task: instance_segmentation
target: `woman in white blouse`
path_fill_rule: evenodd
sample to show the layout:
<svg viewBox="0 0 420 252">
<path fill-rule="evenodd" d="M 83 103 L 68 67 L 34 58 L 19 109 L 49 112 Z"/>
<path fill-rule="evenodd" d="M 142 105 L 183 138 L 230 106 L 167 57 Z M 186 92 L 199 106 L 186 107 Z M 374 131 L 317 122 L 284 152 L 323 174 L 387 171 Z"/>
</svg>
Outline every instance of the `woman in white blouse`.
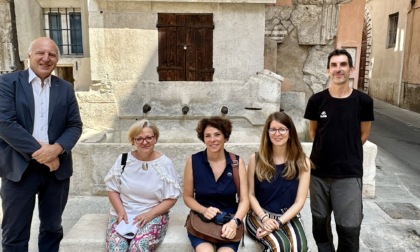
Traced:
<svg viewBox="0 0 420 252">
<path fill-rule="evenodd" d="M 169 218 L 168 212 L 175 204 L 181 192 L 179 177 L 171 160 L 166 156 L 154 150 L 159 136 L 159 131 L 157 127 L 147 120 L 142 120 L 133 124 L 128 131 L 128 139 L 136 149 L 128 153 L 125 163 L 122 155 L 119 156 L 105 178 L 109 199 L 112 205 L 108 224 L 106 243 L 107 251 L 154 251 L 163 240 L 167 230 Z"/>
</svg>

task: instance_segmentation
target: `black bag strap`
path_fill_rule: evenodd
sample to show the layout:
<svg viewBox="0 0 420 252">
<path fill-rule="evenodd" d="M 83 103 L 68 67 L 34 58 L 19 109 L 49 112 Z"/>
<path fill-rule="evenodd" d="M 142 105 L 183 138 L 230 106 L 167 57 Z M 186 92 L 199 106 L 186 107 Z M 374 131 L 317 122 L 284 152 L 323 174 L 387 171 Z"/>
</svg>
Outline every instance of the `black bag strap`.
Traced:
<svg viewBox="0 0 420 252">
<path fill-rule="evenodd" d="M 122 153 L 121 165 L 122 167 L 121 174 L 122 174 L 126 165 L 126 164 L 128 153 Z"/>
</svg>

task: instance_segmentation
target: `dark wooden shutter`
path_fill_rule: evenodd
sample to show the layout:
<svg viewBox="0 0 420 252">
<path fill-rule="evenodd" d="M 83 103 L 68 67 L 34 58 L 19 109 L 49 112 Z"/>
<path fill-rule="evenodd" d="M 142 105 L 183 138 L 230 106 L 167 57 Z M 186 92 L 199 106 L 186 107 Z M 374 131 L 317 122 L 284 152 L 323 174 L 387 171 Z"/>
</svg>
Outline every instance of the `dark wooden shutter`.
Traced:
<svg viewBox="0 0 420 252">
<path fill-rule="evenodd" d="M 184 18 L 174 14 L 159 14 L 158 17 L 158 56 L 159 65 L 158 67 L 159 81 L 168 81 L 185 80 L 185 52 L 182 47 L 185 39 L 185 26 L 178 26 L 178 23 L 182 23 Z"/>
<path fill-rule="evenodd" d="M 213 23 L 213 14 L 207 14 L 205 15 L 188 15 L 186 24 L 187 28 L 186 40 L 187 44 L 187 55 L 186 59 L 187 71 L 187 80 L 194 81 L 212 81 L 214 70 L 212 63 L 213 33 L 214 26 Z"/>
<path fill-rule="evenodd" d="M 212 14 L 176 14 L 166 13 L 164 14 L 158 14 L 158 24 L 159 48 L 158 46 L 159 61 L 158 72 L 160 81 L 212 81 L 214 70 L 212 63 L 213 35 L 214 26 Z"/>
</svg>

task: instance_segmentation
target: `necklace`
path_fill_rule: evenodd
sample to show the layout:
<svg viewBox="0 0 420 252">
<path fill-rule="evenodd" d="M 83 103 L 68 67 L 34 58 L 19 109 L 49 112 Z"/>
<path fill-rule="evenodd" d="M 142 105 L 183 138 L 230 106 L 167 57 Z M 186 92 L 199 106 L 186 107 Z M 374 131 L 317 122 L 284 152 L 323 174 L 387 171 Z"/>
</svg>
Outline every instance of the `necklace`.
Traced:
<svg viewBox="0 0 420 252">
<path fill-rule="evenodd" d="M 137 156 L 140 156 L 138 155 L 138 151 L 135 151 L 134 153 L 134 157 L 138 160 L 143 162 L 141 166 L 141 169 L 145 171 L 149 170 L 148 169 L 148 162 L 147 164 L 146 160 L 143 160 Z M 154 153 L 152 153 L 151 157 L 150 155 L 150 160 L 152 160 L 154 156 Z"/>
<path fill-rule="evenodd" d="M 142 170 L 147 171 L 148 169 L 148 163 L 143 163 L 142 166 Z"/>
</svg>

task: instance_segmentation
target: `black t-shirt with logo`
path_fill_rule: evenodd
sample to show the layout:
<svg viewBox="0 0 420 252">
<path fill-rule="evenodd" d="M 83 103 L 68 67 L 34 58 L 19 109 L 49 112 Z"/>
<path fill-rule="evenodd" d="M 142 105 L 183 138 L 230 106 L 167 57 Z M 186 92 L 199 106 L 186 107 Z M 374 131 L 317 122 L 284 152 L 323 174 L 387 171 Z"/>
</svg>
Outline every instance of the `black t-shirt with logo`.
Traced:
<svg viewBox="0 0 420 252">
<path fill-rule="evenodd" d="M 373 104 L 373 99 L 367 95 L 357 90 L 353 90 L 350 96 L 346 98 L 335 98 L 331 96 L 328 89 L 315 94 L 309 99 L 304 116 L 307 120 L 317 121 L 317 128 L 310 158 L 315 165 L 315 169 L 311 173 L 316 176 L 322 177 L 339 178 L 363 177 L 363 149 L 361 139 L 361 132 L 360 123 L 363 121 L 374 121 Z"/>
</svg>

